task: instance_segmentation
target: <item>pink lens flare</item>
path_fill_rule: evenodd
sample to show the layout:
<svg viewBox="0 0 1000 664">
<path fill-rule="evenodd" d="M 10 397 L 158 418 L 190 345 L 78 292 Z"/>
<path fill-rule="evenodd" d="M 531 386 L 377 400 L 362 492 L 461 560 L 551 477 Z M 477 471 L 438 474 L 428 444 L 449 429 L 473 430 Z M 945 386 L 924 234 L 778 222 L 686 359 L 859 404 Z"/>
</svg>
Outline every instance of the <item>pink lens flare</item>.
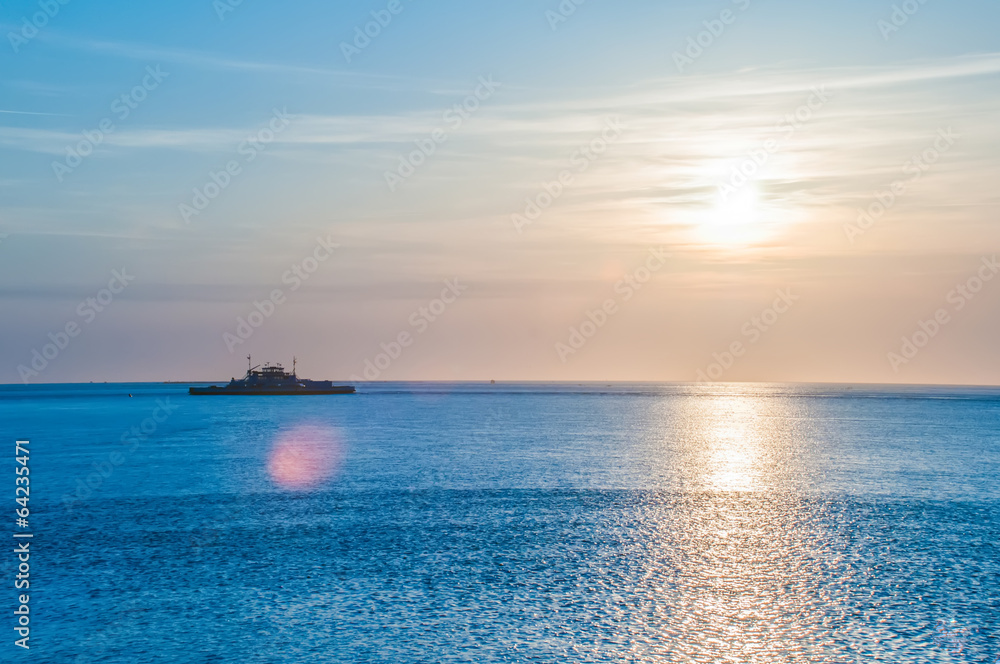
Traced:
<svg viewBox="0 0 1000 664">
<path fill-rule="evenodd" d="M 343 457 L 343 449 L 338 436 L 335 432 L 327 428 L 306 425 L 293 428 L 279 435 L 271 450 L 268 461 L 268 472 L 274 482 L 283 488 L 291 490 L 303 490 L 317 486 L 332 477 L 340 467 Z"/>
</svg>

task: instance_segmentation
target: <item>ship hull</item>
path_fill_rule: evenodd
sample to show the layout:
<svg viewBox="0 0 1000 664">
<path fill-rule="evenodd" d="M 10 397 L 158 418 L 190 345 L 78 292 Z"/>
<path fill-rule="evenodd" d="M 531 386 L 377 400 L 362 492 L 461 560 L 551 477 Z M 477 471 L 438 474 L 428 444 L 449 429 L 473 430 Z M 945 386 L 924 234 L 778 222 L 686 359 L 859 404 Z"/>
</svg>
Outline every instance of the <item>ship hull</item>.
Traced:
<svg viewBox="0 0 1000 664">
<path fill-rule="evenodd" d="M 336 386 L 317 388 L 300 388 L 296 389 L 279 387 L 236 388 L 213 386 L 206 387 L 189 387 L 189 395 L 217 395 L 240 396 L 268 396 L 350 394 L 355 393 L 355 388 L 351 386 Z"/>
</svg>

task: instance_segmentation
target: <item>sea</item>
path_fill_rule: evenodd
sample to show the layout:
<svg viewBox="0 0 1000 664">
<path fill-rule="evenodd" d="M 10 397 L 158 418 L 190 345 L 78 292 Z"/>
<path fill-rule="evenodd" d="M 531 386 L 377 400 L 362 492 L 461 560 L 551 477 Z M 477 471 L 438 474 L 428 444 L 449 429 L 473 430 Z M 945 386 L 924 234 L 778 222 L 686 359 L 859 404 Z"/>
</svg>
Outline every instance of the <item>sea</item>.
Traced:
<svg viewBox="0 0 1000 664">
<path fill-rule="evenodd" d="M 359 384 L 357 395 L 273 397 L 189 396 L 181 384 L 0 385 L 7 542 L 30 542 L 30 589 L 14 589 L 20 563 L 12 545 L 1 555 L 0 661 L 43 663 L 556 662 L 723 662 L 727 663 L 1000 662 L 1000 388 L 853 385 L 389 382 Z M 30 595 L 29 649 L 16 645 L 21 594 Z M 15 482 L 30 477 L 29 517 L 16 524 Z"/>
</svg>

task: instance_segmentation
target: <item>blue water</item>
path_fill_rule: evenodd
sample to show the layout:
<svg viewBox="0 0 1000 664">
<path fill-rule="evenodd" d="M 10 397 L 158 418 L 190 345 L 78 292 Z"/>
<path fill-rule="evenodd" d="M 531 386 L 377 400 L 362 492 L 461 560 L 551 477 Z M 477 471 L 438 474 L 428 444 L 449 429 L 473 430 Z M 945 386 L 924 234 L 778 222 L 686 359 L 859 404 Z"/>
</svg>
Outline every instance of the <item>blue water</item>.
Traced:
<svg viewBox="0 0 1000 664">
<path fill-rule="evenodd" d="M 36 662 L 989 662 L 1000 658 L 1000 395 L 998 389 L 740 385 L 627 385 L 382 383 L 361 385 L 358 395 L 310 397 L 189 397 L 180 385 L 0 386 L 0 418 L 12 469 L 15 437 L 31 440 L 31 651 L 14 647 L 13 618 L 4 606 L 0 662 Z M 274 447 L 296 430 L 316 433 L 327 456 L 274 469 Z M 287 468 L 310 475 L 312 486 L 288 484 Z M 0 557 L 5 586 L 15 575 L 13 555 Z M 14 474 L 6 476 L 12 532 Z M 13 610 L 16 592 L 9 586 L 2 601 Z M 122 434 L 146 426 L 146 438 Z"/>
</svg>

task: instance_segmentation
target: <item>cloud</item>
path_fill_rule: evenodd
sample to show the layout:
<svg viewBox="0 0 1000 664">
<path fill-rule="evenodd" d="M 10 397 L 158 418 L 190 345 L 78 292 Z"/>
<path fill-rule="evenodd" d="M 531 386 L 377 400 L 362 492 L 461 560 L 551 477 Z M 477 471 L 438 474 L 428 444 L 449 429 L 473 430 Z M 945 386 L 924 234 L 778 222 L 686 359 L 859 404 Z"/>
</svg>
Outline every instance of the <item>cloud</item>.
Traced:
<svg viewBox="0 0 1000 664">
<path fill-rule="evenodd" d="M 0 109 L 0 114 L 13 114 L 17 115 L 40 116 L 63 117 L 72 117 L 68 114 L 64 114 L 23 111 Z"/>
<path fill-rule="evenodd" d="M 621 116 L 626 127 L 621 139 L 581 174 L 533 232 L 535 239 L 567 227 L 585 228 L 591 237 L 610 237 L 624 219 L 634 226 L 671 232 L 696 225 L 710 210 L 732 167 L 766 140 L 781 136 L 776 127 L 779 119 L 803 105 L 814 87 L 823 86 L 834 96 L 774 154 L 755 179 L 763 203 L 804 224 L 818 223 L 868 200 L 874 191 L 898 178 L 901 164 L 930 141 L 940 126 L 957 122 L 956 131 L 976 137 L 951 153 L 904 203 L 915 206 L 940 196 L 942 183 L 971 202 L 991 195 L 965 177 L 974 164 L 985 173 L 1000 135 L 990 120 L 1000 103 L 994 88 L 982 85 L 975 78 L 1000 74 L 1000 55 L 991 54 L 875 67 L 751 70 L 728 76 L 685 76 L 609 88 L 577 91 L 571 99 L 565 91 L 539 91 L 511 86 L 476 110 L 405 186 L 407 218 L 465 224 L 471 216 L 502 225 L 548 182 L 569 166 L 571 154 L 598 136 L 607 117 Z M 394 201 L 382 181 L 382 173 L 396 168 L 400 156 L 415 149 L 414 141 L 443 126 L 443 112 L 469 93 L 469 89 L 427 98 L 398 113 L 360 114 L 298 113 L 267 152 L 281 158 L 281 173 L 306 182 L 330 181 L 331 169 L 340 168 L 334 181 L 350 182 L 335 194 L 365 196 L 364 214 L 387 219 L 405 213 L 377 207 Z M 233 154 L 242 140 L 265 125 L 267 117 L 238 126 L 123 127 L 107 137 L 100 149 L 102 158 L 113 154 L 122 164 L 143 163 L 158 151 Z M 0 147 L 59 155 L 83 137 L 75 130 L 0 127 Z M 175 187 L 173 175 L 164 170 L 160 189 Z M 189 188 L 190 175 L 178 173 L 179 191 Z"/>
<path fill-rule="evenodd" d="M 317 67 L 288 63 L 243 59 L 199 50 L 173 48 L 154 45 L 94 39 L 84 39 L 49 29 L 38 37 L 52 46 L 102 55 L 146 62 L 167 62 L 205 69 L 244 72 L 251 74 L 295 75 L 309 77 L 331 77 L 339 79 L 338 85 L 346 87 L 361 87 L 369 89 L 399 89 L 403 87 L 416 90 L 426 90 L 429 83 L 441 85 L 441 81 L 404 76 L 363 72 L 347 69 Z"/>
<path fill-rule="evenodd" d="M 522 137 L 524 141 L 560 144 L 591 132 L 594 118 L 606 114 L 626 114 L 648 125 L 656 124 L 666 112 L 670 114 L 671 140 L 701 141 L 691 130 L 705 130 L 718 121 L 720 130 L 733 127 L 733 107 L 741 109 L 736 119 L 752 125 L 773 115 L 773 98 L 807 92 L 820 84 L 840 95 L 846 91 L 880 90 L 916 82 L 1000 74 L 1000 54 L 993 53 L 934 62 L 920 62 L 897 66 L 756 71 L 741 74 L 657 79 L 619 89 L 551 100 L 516 87 L 509 101 L 494 100 L 460 131 L 464 135 L 496 136 L 505 141 Z M 281 142 L 314 145 L 380 143 L 408 143 L 441 124 L 443 111 L 467 91 L 441 90 L 436 93 L 442 98 L 440 107 L 412 109 L 395 114 L 327 115 L 305 113 L 298 115 L 293 129 Z M 108 144 L 130 149 L 160 148 L 197 150 L 228 149 L 256 127 L 249 125 L 242 127 L 171 127 L 127 129 L 109 137 Z M 256 71 L 370 77 L 350 72 L 237 60 L 197 52 L 60 37 L 62 41 L 93 50 L 144 60 L 160 59 L 203 66 Z M 77 134 L 63 131 L 11 128 L 0 128 L 0 144 L 26 150 L 36 140 L 41 152 L 58 151 Z M 59 115 L 16 111 L 0 111 L 30 115 Z M 695 103 L 697 113 L 682 112 Z M 56 148 L 45 143 L 63 143 Z"/>
</svg>

